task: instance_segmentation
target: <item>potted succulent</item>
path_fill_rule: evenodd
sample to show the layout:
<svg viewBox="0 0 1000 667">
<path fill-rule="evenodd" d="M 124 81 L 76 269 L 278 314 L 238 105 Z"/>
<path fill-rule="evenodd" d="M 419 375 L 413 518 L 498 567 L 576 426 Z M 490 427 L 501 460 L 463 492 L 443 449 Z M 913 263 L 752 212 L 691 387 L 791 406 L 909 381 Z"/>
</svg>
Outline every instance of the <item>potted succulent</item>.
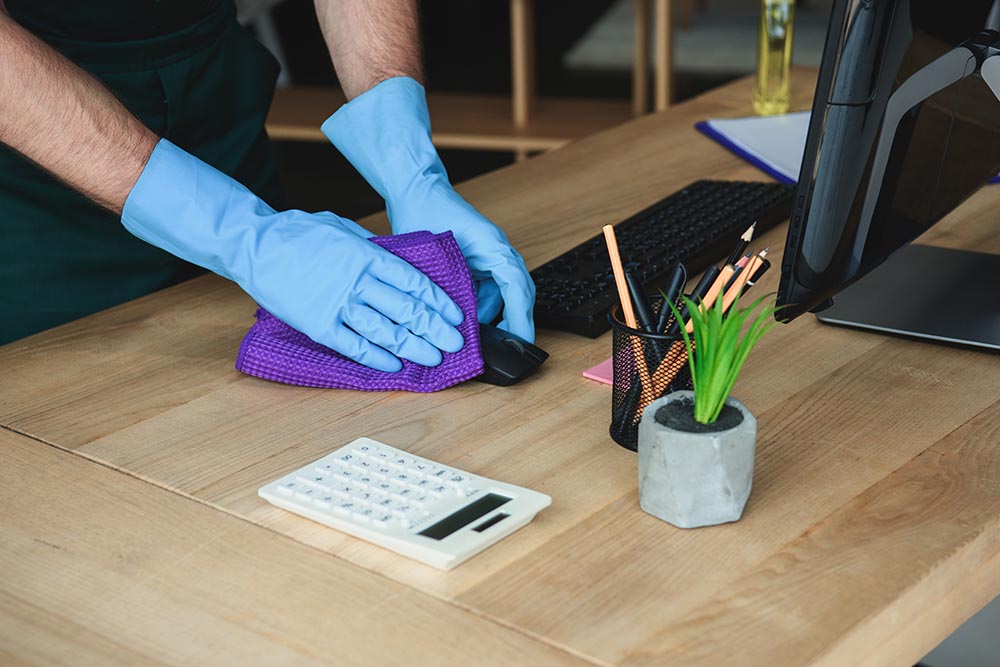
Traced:
<svg viewBox="0 0 1000 667">
<path fill-rule="evenodd" d="M 724 311 L 721 299 L 707 309 L 683 298 L 693 326 L 692 335 L 681 326 L 694 391 L 676 391 L 653 402 L 643 411 L 639 427 L 638 454 L 640 505 L 643 510 L 679 527 L 690 528 L 736 521 L 741 517 L 752 484 L 756 434 L 756 419 L 743 404 L 729 395 L 751 349 L 774 325 L 774 305 L 762 306 L 767 296 L 755 300 L 749 307 Z"/>
</svg>

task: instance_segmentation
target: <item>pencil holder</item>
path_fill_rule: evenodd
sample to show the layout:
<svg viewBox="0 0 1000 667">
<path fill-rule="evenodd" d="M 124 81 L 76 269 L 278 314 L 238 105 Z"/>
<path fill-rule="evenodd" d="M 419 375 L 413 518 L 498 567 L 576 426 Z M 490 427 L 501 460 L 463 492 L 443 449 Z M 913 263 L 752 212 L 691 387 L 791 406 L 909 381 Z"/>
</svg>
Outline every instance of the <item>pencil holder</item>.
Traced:
<svg viewBox="0 0 1000 667">
<path fill-rule="evenodd" d="M 612 308 L 608 316 L 613 335 L 613 381 L 611 422 L 609 432 L 615 442 L 631 451 L 637 451 L 639 422 L 644 409 L 657 398 L 677 390 L 692 388 L 690 372 L 683 338 L 679 333 L 675 335 L 649 333 L 628 327 L 622 320 L 620 304 Z M 657 313 L 662 305 L 662 299 L 658 298 L 652 302 Z M 671 316 L 664 330 L 668 330 L 675 319 Z"/>
</svg>

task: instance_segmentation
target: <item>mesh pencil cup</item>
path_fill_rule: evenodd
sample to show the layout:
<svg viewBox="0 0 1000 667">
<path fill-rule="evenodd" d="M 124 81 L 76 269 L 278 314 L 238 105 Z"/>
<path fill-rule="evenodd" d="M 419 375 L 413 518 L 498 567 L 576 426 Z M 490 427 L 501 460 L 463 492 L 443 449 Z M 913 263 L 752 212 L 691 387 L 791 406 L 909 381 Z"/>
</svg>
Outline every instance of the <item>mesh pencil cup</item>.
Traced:
<svg viewBox="0 0 1000 667">
<path fill-rule="evenodd" d="M 613 336 L 613 380 L 611 421 L 609 432 L 615 442 L 631 451 L 638 451 L 638 425 L 643 409 L 657 398 L 677 390 L 693 388 L 683 338 L 680 334 L 673 335 L 649 333 L 628 327 L 622 320 L 621 305 L 613 306 L 608 316 Z M 662 299 L 658 297 L 654 303 L 657 313 L 662 305 Z M 675 319 L 671 316 L 667 324 L 667 330 Z"/>
</svg>

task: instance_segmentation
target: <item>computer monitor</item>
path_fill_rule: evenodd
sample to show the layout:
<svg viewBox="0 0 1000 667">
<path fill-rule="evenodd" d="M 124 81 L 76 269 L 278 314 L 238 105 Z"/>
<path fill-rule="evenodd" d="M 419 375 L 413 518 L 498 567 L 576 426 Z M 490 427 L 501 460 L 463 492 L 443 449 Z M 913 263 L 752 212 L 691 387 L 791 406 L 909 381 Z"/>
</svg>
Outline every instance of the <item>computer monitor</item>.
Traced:
<svg viewBox="0 0 1000 667">
<path fill-rule="evenodd" d="M 788 321 L 808 311 L 819 312 L 820 321 L 1000 349 L 1000 256 L 909 244 L 1000 172 L 1000 0 L 965 0 L 945 3 L 938 0 L 835 0 L 819 75 L 794 208 L 787 237 L 778 296 L 779 319 Z M 1000 236 L 1000 210 L 995 227 Z"/>
</svg>

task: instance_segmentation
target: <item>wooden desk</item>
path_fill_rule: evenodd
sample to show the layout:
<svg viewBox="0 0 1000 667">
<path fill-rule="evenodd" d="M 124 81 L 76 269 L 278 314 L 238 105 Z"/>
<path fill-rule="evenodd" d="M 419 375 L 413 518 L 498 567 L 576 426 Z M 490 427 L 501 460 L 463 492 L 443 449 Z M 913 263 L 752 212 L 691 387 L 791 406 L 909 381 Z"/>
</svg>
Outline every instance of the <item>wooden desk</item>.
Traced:
<svg viewBox="0 0 1000 667">
<path fill-rule="evenodd" d="M 910 665 L 1000 590 L 1000 356 L 823 326 L 806 316 L 770 334 L 751 357 L 736 392 L 758 416 L 760 433 L 754 490 L 741 523 L 684 532 L 643 513 L 637 505 L 635 457 L 608 439 L 609 388 L 581 379 L 581 371 L 608 356 L 611 343 L 541 330 L 538 342 L 553 355 L 539 376 L 511 390 L 471 383 L 437 394 L 368 394 L 289 387 L 240 375 L 232 369 L 238 343 L 252 319 L 253 305 L 236 287 L 212 275 L 1 348 L 0 465 L 0 664 L 317 664 L 538 665 Z M 551 494 L 554 503 L 523 530 L 446 574 L 272 508 L 256 497 L 258 486 L 364 434 L 430 458 Z M 760 174 L 692 130 L 694 120 L 749 112 L 750 83 L 744 80 L 657 115 L 649 116 L 462 185 L 462 193 L 505 229 L 532 267 L 696 178 L 761 178 Z M 1000 251 L 995 225 L 1000 187 L 977 193 L 925 239 L 938 244 Z M 811 72 L 796 72 L 799 107 L 809 95 Z M 783 229 L 763 239 L 780 256 Z M 365 222 L 385 231 L 383 217 Z"/>
</svg>

